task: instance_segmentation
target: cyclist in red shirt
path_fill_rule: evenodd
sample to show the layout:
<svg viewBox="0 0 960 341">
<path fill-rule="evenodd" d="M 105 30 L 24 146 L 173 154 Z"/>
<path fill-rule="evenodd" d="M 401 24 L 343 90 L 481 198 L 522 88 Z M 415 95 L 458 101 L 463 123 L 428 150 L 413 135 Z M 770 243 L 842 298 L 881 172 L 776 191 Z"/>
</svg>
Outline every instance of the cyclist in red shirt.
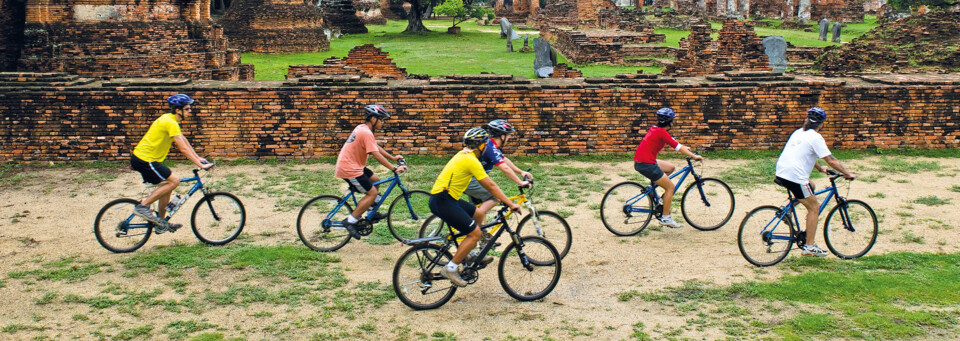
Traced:
<svg viewBox="0 0 960 341">
<path fill-rule="evenodd" d="M 702 157 L 691 152 L 689 147 L 683 145 L 676 141 L 667 131 L 676 115 L 672 109 L 665 107 L 658 110 L 656 114 L 658 124 L 650 127 L 646 134 L 637 147 L 634 158 L 635 164 L 635 170 L 651 180 L 654 184 L 663 188 L 662 204 L 663 208 L 659 224 L 674 228 L 678 228 L 682 226 L 672 218 L 670 212 L 675 186 L 669 176 L 676 168 L 672 163 L 657 159 L 657 154 L 666 145 L 696 160 L 703 160 Z"/>
</svg>

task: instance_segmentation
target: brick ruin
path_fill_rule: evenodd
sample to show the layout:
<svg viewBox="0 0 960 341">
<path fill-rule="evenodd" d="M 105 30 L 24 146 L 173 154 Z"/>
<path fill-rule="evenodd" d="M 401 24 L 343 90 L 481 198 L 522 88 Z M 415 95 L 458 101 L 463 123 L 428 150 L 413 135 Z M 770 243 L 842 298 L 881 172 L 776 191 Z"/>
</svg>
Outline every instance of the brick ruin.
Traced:
<svg viewBox="0 0 960 341">
<path fill-rule="evenodd" d="M 388 0 L 380 0 L 380 9 L 381 15 L 387 19 L 392 20 L 406 20 L 407 16 L 407 12 L 404 6 L 404 2 Z"/>
<path fill-rule="evenodd" d="M 325 23 L 330 27 L 340 31 L 340 33 L 349 34 L 366 33 L 367 29 L 362 21 L 357 15 L 357 11 L 353 4 L 353 0 L 325 0 L 320 1 Z"/>
<path fill-rule="evenodd" d="M 364 25 L 386 25 L 386 19 L 381 8 L 381 1 L 377 0 L 353 0 L 353 5 L 356 10 L 355 14 L 361 21 Z"/>
<path fill-rule="evenodd" d="M 235 0 L 227 11 L 217 22 L 223 26 L 224 33 L 230 40 L 231 45 L 244 52 L 272 53 L 313 52 L 329 50 L 329 42 L 324 31 L 323 13 L 317 7 L 299 0 Z"/>
<path fill-rule="evenodd" d="M 11 27 L 10 21 L 23 23 L 22 40 L 18 46 L 6 45 L 3 51 L 6 62 L 13 59 L 12 52 L 19 48 L 16 70 L 39 72 L 66 72 L 89 77 L 170 77 L 219 80 L 245 80 L 253 78 L 253 66 L 241 63 L 238 51 L 230 49 L 220 27 L 213 25 L 209 16 L 209 1 L 195 0 L 162 0 L 147 2 L 132 0 L 75 0 L 60 2 L 52 2 L 41 0 L 26 0 L 22 17 L 9 18 L 6 10 L 0 20 L 4 28 Z M 17 4 L 18 0 L 3 0 L 4 5 Z"/>
<path fill-rule="evenodd" d="M 730 19 L 724 22 L 717 41 L 713 41 L 710 36 L 711 28 L 709 24 L 691 25 L 691 34 L 680 42 L 680 51 L 677 62 L 667 65 L 663 74 L 678 76 L 697 76 L 732 71 L 770 71 L 769 62 L 760 39 L 753 30 L 753 26 L 748 22 L 734 19 Z"/>
<path fill-rule="evenodd" d="M 307 76 L 282 82 L 234 82 L 131 79 L 123 82 L 87 80 L 61 74 L 0 74 L 0 161 L 34 161 L 127 160 L 131 149 L 156 117 L 167 110 L 162 98 L 181 91 L 201 100 L 193 116 L 181 124 L 199 154 L 220 159 L 253 158 L 310 158 L 335 155 L 351 130 L 362 118 L 363 105 L 381 103 L 395 115 L 381 136 L 384 147 L 401 154 L 449 155 L 460 148 L 460 137 L 467 126 L 477 126 L 496 118 L 509 117 L 519 130 L 514 155 L 622 154 L 632 151 L 654 118 L 655 109 L 669 105 L 684 117 L 670 132 L 698 150 L 781 149 L 790 132 L 801 126 L 806 108 L 820 106 L 831 112 L 831 122 L 822 132 L 832 149 L 910 148 L 960 148 L 960 114 L 955 107 L 960 100 L 960 80 L 956 76 L 931 74 L 906 76 L 885 75 L 837 78 L 729 72 L 706 79 L 635 74 L 613 77 L 533 80 L 507 75 L 467 75 L 397 80 L 344 76 Z M 172 159 L 184 158 L 174 149 Z"/>
<path fill-rule="evenodd" d="M 358 78 L 377 78 L 397 80 L 407 78 L 406 70 L 397 66 L 389 57 L 388 53 L 384 52 L 372 44 L 365 44 L 353 48 L 344 59 L 334 57 L 326 59 L 322 65 L 290 65 L 286 79 L 294 79 L 309 76 L 354 76 Z"/>
<path fill-rule="evenodd" d="M 764 18 L 775 18 L 790 21 L 816 21 L 822 18 L 826 18 L 832 22 L 838 21 L 845 22 L 862 22 L 867 11 L 871 9 L 875 11 L 883 0 L 729 0 L 654 0 L 653 8 L 672 8 L 684 15 L 704 15 L 709 17 L 720 18 L 734 17 L 739 18 L 755 17 Z"/>
<path fill-rule="evenodd" d="M 541 0 L 493 0 L 492 5 L 495 15 L 499 18 L 506 18 L 515 24 L 520 23 L 525 23 L 530 16 L 536 13 L 537 9 L 541 7 Z"/>
<path fill-rule="evenodd" d="M 945 72 L 960 72 L 960 8 L 949 11 L 940 11 L 908 17 L 884 24 L 845 44 L 826 48 L 821 57 L 814 63 L 813 67 L 827 74 L 834 74 L 868 72 L 894 72 L 903 73 L 936 71 Z"/>
<path fill-rule="evenodd" d="M 554 72 L 550 74 L 550 78 L 582 78 L 583 76 L 582 72 L 578 70 L 574 69 L 570 67 L 565 63 L 559 63 L 554 66 Z"/>
<path fill-rule="evenodd" d="M 0 0 L 0 72 L 5 71 L 11 71 L 15 70 L 23 43 L 23 38 L 25 15 L 25 0 Z"/>
</svg>

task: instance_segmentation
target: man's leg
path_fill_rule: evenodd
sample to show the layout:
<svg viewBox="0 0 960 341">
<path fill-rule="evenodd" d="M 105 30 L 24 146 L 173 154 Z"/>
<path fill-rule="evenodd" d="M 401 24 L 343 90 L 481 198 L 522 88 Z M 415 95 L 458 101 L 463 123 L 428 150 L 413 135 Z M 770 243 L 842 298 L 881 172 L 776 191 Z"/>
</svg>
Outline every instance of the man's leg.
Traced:
<svg viewBox="0 0 960 341">
<path fill-rule="evenodd" d="M 359 219 L 363 216 L 361 215 L 366 212 L 368 208 L 372 206 L 378 194 L 378 189 L 374 186 L 368 191 L 366 193 L 364 197 L 358 201 L 357 206 L 353 212 L 352 215 L 354 218 Z"/>
<path fill-rule="evenodd" d="M 477 226 L 480 226 L 484 223 L 486 215 L 498 202 L 495 200 L 487 200 L 482 203 L 477 209 L 473 216 L 473 217 L 477 224 Z"/>
<path fill-rule="evenodd" d="M 166 206 L 169 201 L 170 195 L 179 184 L 180 182 L 179 178 L 172 174 L 168 178 L 159 184 L 157 189 L 156 189 L 146 198 L 141 201 L 141 205 L 146 206 L 150 206 L 153 202 L 157 202 L 159 199 L 158 207 L 159 205 L 158 212 L 160 218 L 165 217 L 166 211 Z"/>
<path fill-rule="evenodd" d="M 657 163 L 660 168 L 666 175 L 670 175 L 671 174 L 675 171 L 676 167 L 672 163 L 657 159 Z"/>
<path fill-rule="evenodd" d="M 458 265 L 461 264 L 468 255 L 470 251 L 476 247 L 477 243 L 480 239 L 482 234 L 479 228 L 475 228 L 474 230 L 469 233 L 459 245 L 456 253 L 453 257 L 452 262 Z"/>
<path fill-rule="evenodd" d="M 806 220 L 806 245 L 814 245 L 817 230 L 819 211 L 819 204 L 817 199 L 814 195 L 806 198 L 797 200 L 807 209 Z"/>
<path fill-rule="evenodd" d="M 663 188 L 664 192 L 662 198 L 663 211 L 662 214 L 665 215 L 670 215 L 672 202 L 674 191 L 675 186 L 667 175 L 665 175 L 653 183 Z"/>
</svg>

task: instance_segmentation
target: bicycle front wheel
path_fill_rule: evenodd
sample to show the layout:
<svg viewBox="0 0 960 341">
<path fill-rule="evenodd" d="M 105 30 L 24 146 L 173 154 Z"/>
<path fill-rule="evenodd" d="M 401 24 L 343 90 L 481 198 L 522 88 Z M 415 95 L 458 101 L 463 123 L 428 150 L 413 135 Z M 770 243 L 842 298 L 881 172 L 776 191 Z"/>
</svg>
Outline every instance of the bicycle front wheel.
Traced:
<svg viewBox="0 0 960 341">
<path fill-rule="evenodd" d="M 419 244 L 406 251 L 398 260 L 393 271 L 393 287 L 398 298 L 406 305 L 416 310 L 433 309 L 441 306 L 451 299 L 457 288 L 453 283 L 441 276 L 440 271 L 452 258 L 449 252 L 434 244 Z"/>
<path fill-rule="evenodd" d="M 621 182 L 613 187 L 604 195 L 601 204 L 601 219 L 605 227 L 611 232 L 619 236 L 631 236 L 640 233 L 649 223 L 653 214 L 654 205 L 652 196 L 645 194 L 646 188 L 634 182 Z M 635 212 L 634 209 L 645 209 L 649 212 Z"/>
<path fill-rule="evenodd" d="M 546 239 L 534 236 L 525 236 L 520 238 L 520 244 L 512 243 L 502 253 L 498 269 L 499 279 L 502 287 L 512 297 L 520 301 L 530 301 L 543 298 L 553 290 L 559 281 L 561 273 L 561 262 L 559 254 L 554 246 Z"/>
<path fill-rule="evenodd" d="M 878 233 L 878 224 L 876 215 L 870 206 L 860 200 L 847 200 L 844 205 L 835 206 L 827 216 L 824 228 L 824 240 L 829 250 L 838 257 L 844 259 L 858 258 L 866 254 L 874 246 Z"/>
<path fill-rule="evenodd" d="M 229 193 L 217 192 L 205 196 L 197 203 L 192 212 L 191 223 L 194 234 L 200 241 L 212 245 L 224 245 L 237 238 L 242 231 L 245 224 L 245 209 L 241 201 L 235 196 Z"/>
<path fill-rule="evenodd" d="M 428 217 L 432 214 L 429 207 L 429 200 L 431 195 L 428 192 L 420 190 L 408 191 L 406 196 L 402 194 L 396 198 L 391 204 L 388 211 L 388 226 L 391 233 L 398 241 L 404 242 L 410 239 L 416 238 L 420 227 Z"/>
<path fill-rule="evenodd" d="M 106 249 L 115 253 L 125 253 L 134 251 L 143 246 L 149 238 L 153 228 L 153 224 L 133 214 L 135 206 L 140 203 L 132 199 L 125 198 L 112 201 L 104 206 L 97 215 L 94 226 L 94 231 L 97 241 Z"/>
<path fill-rule="evenodd" d="M 312 199 L 303 206 L 297 218 L 297 233 L 304 244 L 315 251 L 328 252 L 336 251 L 350 241 L 351 236 L 341 222 L 354 211 L 347 202 L 340 206 L 341 198 L 330 195 L 323 195 Z"/>
<path fill-rule="evenodd" d="M 430 215 L 424 222 L 420 228 L 418 234 L 418 238 L 422 238 L 438 236 L 445 235 L 449 233 L 445 223 L 442 219 L 435 215 Z"/>
<path fill-rule="evenodd" d="M 711 178 L 703 178 L 698 182 L 690 185 L 683 194 L 681 202 L 681 210 L 685 221 L 698 230 L 708 231 L 717 229 L 726 224 L 732 216 L 735 206 L 735 201 L 733 193 L 729 186 L 720 180 Z"/>
<path fill-rule="evenodd" d="M 542 210 L 538 210 L 536 216 L 530 214 L 523 218 L 517 226 L 516 233 L 522 236 L 521 231 L 526 231 L 527 235 L 539 236 L 550 241 L 558 250 L 560 258 L 563 259 L 569 251 L 572 243 L 572 232 L 567 222 L 558 214 L 550 211 Z"/>
<path fill-rule="evenodd" d="M 748 262 L 757 266 L 770 266 L 778 263 L 784 259 L 790 251 L 793 244 L 793 230 L 792 221 L 786 218 L 781 220 L 778 216 L 781 209 L 773 206 L 761 206 L 749 212 L 741 223 L 738 234 L 738 245 L 741 253 Z"/>
</svg>

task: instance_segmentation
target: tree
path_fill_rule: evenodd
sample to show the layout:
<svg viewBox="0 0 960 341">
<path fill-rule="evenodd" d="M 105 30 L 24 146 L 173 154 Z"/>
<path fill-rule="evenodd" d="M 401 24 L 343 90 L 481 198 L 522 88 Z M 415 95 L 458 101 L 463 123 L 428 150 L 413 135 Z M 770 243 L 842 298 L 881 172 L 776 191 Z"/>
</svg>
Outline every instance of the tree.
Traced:
<svg viewBox="0 0 960 341">
<path fill-rule="evenodd" d="M 427 10 L 429 7 L 438 5 L 441 0 L 406 0 L 411 5 L 410 11 L 407 18 L 409 24 L 403 32 L 404 33 L 420 33 L 430 31 L 422 24 L 423 17 L 429 14 Z M 405 0 L 391 0 L 402 2 Z"/>
<path fill-rule="evenodd" d="M 472 18 L 478 19 L 482 18 L 493 11 L 479 6 L 465 5 L 462 0 L 445 0 L 442 4 L 434 8 L 434 13 L 440 15 L 452 17 L 452 27 L 456 27 L 458 24 L 463 22 Z"/>
</svg>

